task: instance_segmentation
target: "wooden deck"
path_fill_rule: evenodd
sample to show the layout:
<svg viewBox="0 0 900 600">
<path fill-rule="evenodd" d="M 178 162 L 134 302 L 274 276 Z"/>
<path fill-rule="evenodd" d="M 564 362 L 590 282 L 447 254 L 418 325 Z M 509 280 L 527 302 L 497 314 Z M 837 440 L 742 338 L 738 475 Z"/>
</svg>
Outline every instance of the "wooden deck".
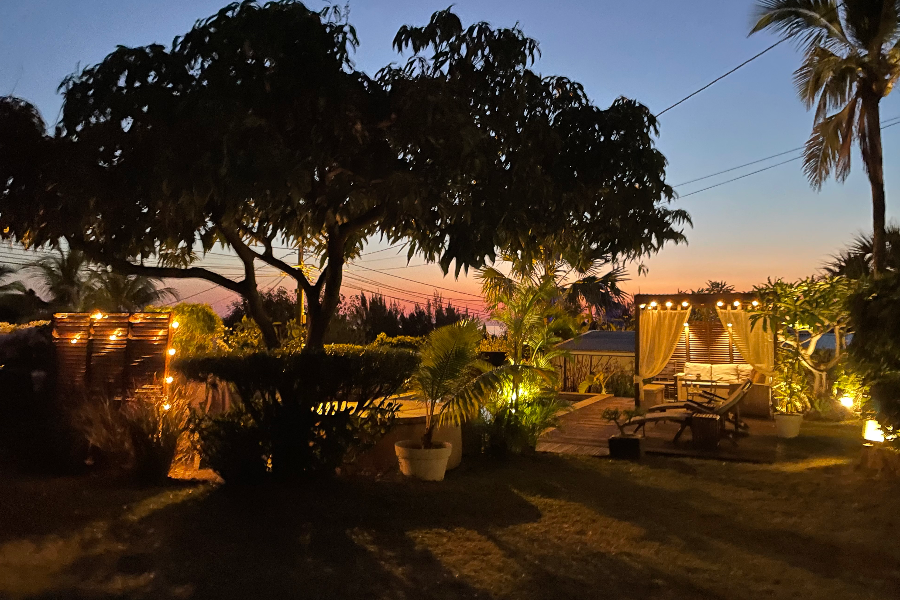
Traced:
<svg viewBox="0 0 900 600">
<path fill-rule="evenodd" d="M 597 456 L 608 456 L 608 438 L 618 432 L 616 425 L 608 422 L 600 416 L 605 408 L 633 409 L 634 399 L 600 395 L 573 405 L 573 409 L 560 417 L 560 426 L 543 434 L 537 445 L 537 451 L 543 452 Z M 658 423 L 647 426 L 644 441 L 644 451 L 649 454 L 695 457 L 722 460 L 767 463 L 774 462 L 777 454 L 778 442 L 773 421 L 747 418 L 750 436 L 741 438 L 736 444 L 724 439 L 716 451 L 701 451 L 693 447 L 690 430 L 686 430 L 678 444 L 671 442 L 679 426 L 673 423 Z"/>
</svg>

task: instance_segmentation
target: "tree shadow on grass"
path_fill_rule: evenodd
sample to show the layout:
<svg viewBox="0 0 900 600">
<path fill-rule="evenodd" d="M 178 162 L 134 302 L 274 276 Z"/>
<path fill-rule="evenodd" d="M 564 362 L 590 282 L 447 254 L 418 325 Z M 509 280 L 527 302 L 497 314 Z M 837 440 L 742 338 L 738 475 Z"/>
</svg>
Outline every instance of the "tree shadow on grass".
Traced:
<svg viewBox="0 0 900 600">
<path fill-rule="evenodd" d="M 753 502 L 746 502 L 739 487 L 732 501 L 713 496 L 701 485 L 670 491 L 662 487 L 642 484 L 639 476 L 622 476 L 623 469 L 596 469 L 585 463 L 577 464 L 554 457 L 546 457 L 551 464 L 561 460 L 569 463 L 567 468 L 549 469 L 555 474 L 550 485 L 525 477 L 514 478 L 509 484 L 525 493 L 557 498 L 584 505 L 598 513 L 636 525 L 644 530 L 648 540 L 668 543 L 675 538 L 693 553 L 724 561 L 721 551 L 723 545 L 734 545 L 744 551 L 802 569 L 822 578 L 837 578 L 852 586 L 866 580 L 893 581 L 894 585 L 900 584 L 895 559 L 883 552 L 883 545 L 862 540 L 852 543 L 826 540 L 835 530 L 820 531 L 820 535 L 809 535 L 775 525 L 769 514 L 754 514 L 748 511 Z M 791 498 L 784 501 L 792 504 L 797 515 L 805 510 L 832 510 L 836 507 L 816 506 L 811 498 Z"/>
</svg>

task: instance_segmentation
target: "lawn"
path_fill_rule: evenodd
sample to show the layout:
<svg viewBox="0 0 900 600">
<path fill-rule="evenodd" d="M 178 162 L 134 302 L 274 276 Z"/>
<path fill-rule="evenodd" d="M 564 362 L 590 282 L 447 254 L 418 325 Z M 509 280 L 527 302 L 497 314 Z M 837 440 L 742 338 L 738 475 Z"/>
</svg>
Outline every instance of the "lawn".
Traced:
<svg viewBox="0 0 900 600">
<path fill-rule="evenodd" d="M 0 486 L 0 597 L 169 598 L 508 598 L 523 599 L 596 598 L 806 598 L 895 598 L 900 586 L 898 483 L 853 471 L 859 435 L 857 425 L 807 424 L 804 437 L 783 445 L 776 465 L 758 465 L 650 457 L 637 465 L 601 459 L 539 455 L 500 462 L 468 460 L 438 485 L 387 478 L 346 477 L 300 489 L 259 489 L 237 492 L 209 483 L 174 484 L 164 489 L 138 489 L 96 478 L 6 478 Z"/>
</svg>

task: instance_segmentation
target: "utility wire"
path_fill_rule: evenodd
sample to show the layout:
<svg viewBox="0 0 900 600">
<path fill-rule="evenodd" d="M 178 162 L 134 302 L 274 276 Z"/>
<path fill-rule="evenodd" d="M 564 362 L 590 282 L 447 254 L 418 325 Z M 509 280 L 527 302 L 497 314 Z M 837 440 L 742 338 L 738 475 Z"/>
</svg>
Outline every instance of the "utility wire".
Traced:
<svg viewBox="0 0 900 600">
<path fill-rule="evenodd" d="M 782 39 L 763 50 L 717 78 L 690 94 L 656 114 L 655 119 L 659 117 L 709 88 L 718 82 L 732 74 L 770 51 L 781 44 L 788 40 L 788 38 L 782 38 Z"/>
</svg>

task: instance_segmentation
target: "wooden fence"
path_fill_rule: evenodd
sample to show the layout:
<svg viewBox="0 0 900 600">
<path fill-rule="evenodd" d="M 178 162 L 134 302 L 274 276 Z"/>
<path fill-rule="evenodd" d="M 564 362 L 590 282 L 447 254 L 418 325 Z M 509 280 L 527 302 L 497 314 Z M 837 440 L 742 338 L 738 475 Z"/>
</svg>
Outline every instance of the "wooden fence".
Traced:
<svg viewBox="0 0 900 600">
<path fill-rule="evenodd" d="M 58 313 L 53 316 L 52 332 L 57 361 L 57 381 L 60 394 L 105 394 L 111 398 L 129 398 L 141 393 L 163 390 L 167 380 L 170 355 L 172 326 L 170 313 L 95 314 L 83 313 Z"/>
</svg>

